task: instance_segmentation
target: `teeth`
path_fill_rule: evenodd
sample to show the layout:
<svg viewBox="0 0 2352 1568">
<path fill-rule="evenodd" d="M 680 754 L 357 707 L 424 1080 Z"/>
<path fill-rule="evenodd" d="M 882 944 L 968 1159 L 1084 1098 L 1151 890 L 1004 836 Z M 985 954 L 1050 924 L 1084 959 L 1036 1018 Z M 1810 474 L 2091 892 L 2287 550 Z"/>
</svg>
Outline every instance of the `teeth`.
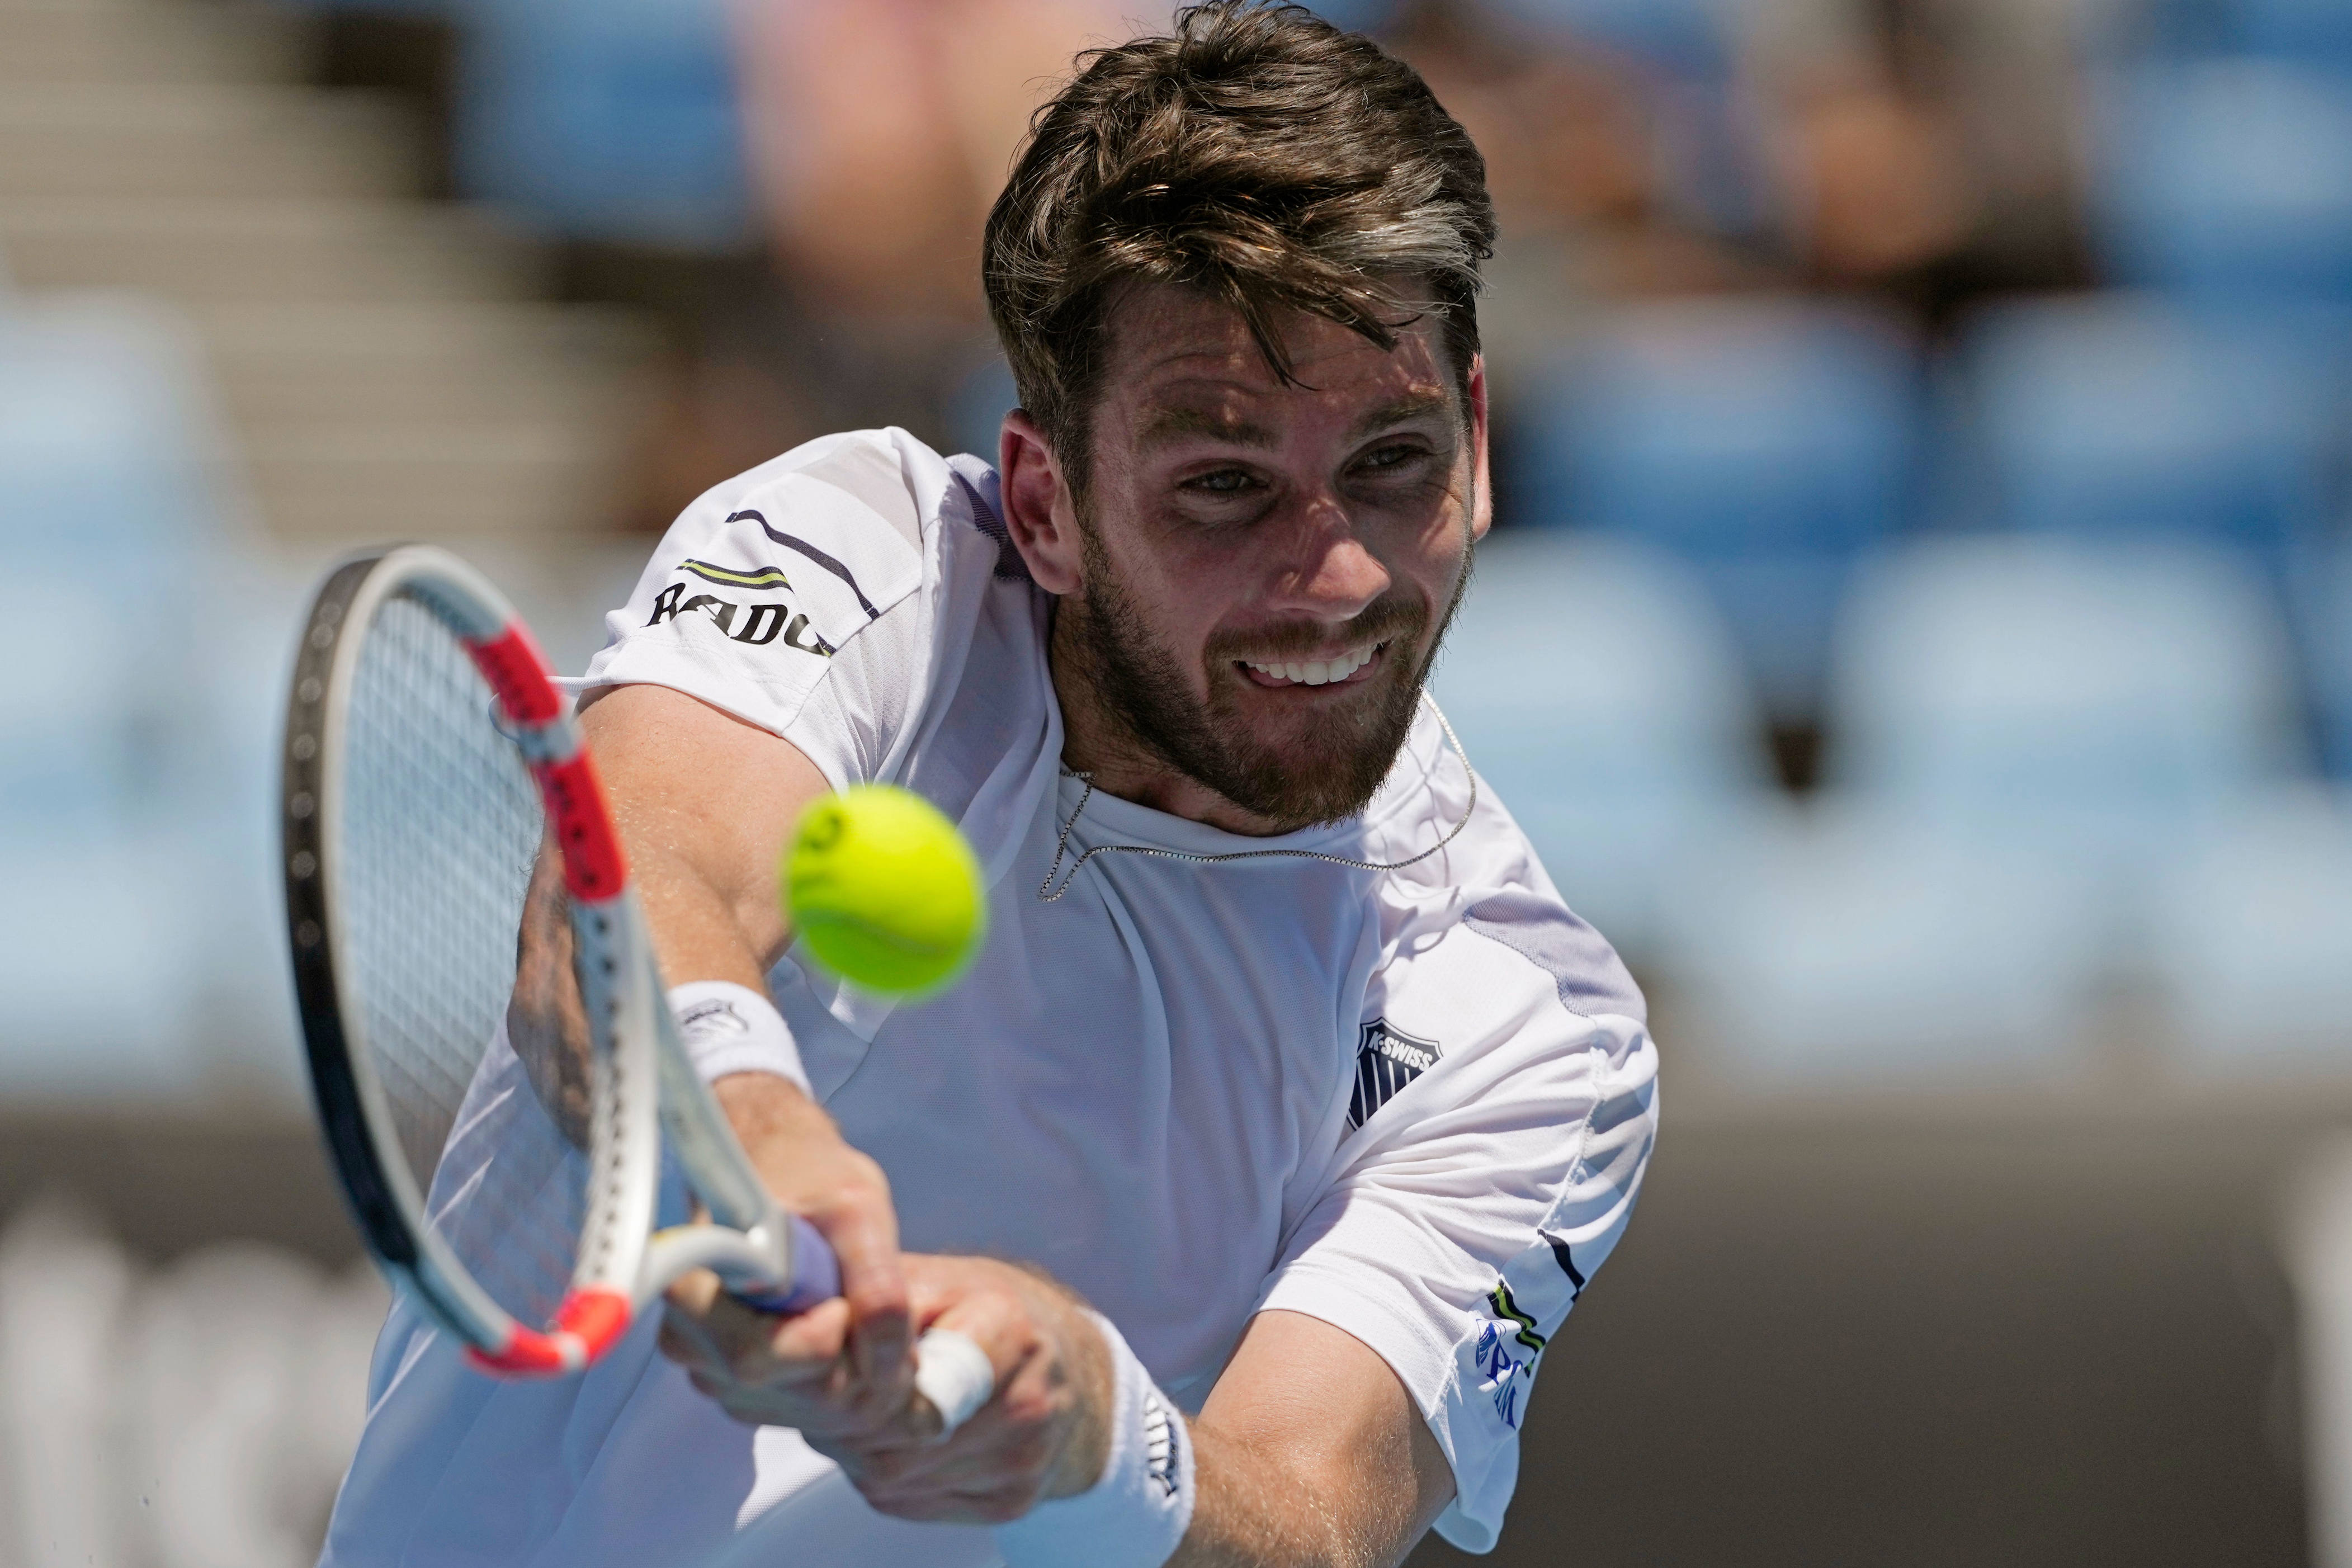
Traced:
<svg viewBox="0 0 2352 1568">
<path fill-rule="evenodd" d="M 1269 676 L 1303 685 L 1317 686 L 1345 680 L 1370 661 L 1381 645 L 1375 645 L 1358 650 L 1353 650 L 1328 660 L 1269 663 L 1248 661 L 1251 668 Z"/>
</svg>

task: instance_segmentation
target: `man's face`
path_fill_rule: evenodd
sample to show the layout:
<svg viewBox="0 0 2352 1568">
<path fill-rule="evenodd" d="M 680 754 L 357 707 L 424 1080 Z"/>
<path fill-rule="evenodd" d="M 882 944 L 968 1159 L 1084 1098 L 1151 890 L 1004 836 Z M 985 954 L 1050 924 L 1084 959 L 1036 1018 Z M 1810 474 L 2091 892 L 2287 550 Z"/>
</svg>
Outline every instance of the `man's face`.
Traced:
<svg viewBox="0 0 2352 1568">
<path fill-rule="evenodd" d="M 1417 695 L 1468 572 L 1470 543 L 1486 530 L 1484 372 L 1474 367 L 1470 406 L 1465 410 L 1433 312 L 1423 314 L 1388 352 L 1328 320 L 1300 313 L 1286 327 L 1297 385 L 1280 383 L 1235 313 L 1189 291 L 1160 287 L 1134 293 L 1112 313 L 1109 373 L 1095 413 L 1088 490 L 1074 502 L 1084 581 L 1064 602 L 1057 647 L 1132 744 L 1278 831 L 1356 813 L 1384 778 L 1412 723 Z"/>
</svg>

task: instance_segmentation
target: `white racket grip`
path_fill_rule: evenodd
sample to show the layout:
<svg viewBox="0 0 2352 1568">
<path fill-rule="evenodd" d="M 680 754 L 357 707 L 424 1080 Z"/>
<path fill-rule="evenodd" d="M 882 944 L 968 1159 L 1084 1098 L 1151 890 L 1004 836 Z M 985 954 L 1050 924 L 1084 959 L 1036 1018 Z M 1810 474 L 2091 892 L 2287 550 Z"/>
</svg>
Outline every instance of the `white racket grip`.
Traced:
<svg viewBox="0 0 2352 1568">
<path fill-rule="evenodd" d="M 918 1343 L 914 1386 L 939 1412 L 943 1425 L 940 1436 L 943 1440 L 988 1403 L 994 1391 L 994 1373 L 988 1356 L 971 1337 L 953 1329 L 935 1328 L 924 1332 Z"/>
</svg>

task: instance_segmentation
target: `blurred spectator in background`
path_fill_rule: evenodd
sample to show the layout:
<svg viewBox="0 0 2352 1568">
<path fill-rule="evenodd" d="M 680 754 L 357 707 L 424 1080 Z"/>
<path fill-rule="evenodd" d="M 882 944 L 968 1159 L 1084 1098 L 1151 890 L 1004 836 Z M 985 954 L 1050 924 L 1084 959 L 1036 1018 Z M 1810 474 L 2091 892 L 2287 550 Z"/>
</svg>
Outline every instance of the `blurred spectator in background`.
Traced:
<svg viewBox="0 0 2352 1568">
<path fill-rule="evenodd" d="M 656 527 L 701 488 L 820 432 L 897 423 L 941 446 L 973 445 L 993 459 L 992 418 L 957 428 L 950 406 L 959 389 L 995 356 L 978 287 L 979 229 L 1032 113 L 1079 50 L 1120 30 L 1120 8 L 1108 0 L 751 0 L 736 8 L 737 66 L 756 235 L 767 266 L 719 293 L 686 404 L 652 448 L 656 472 L 643 521 Z"/>
<path fill-rule="evenodd" d="M 1879 289 L 1941 322 L 1970 298 L 1992 289 L 2076 286 L 2086 280 L 2079 227 L 2078 104 L 2072 9 L 2047 0 L 1791 0 L 1744 10 L 1751 71 L 1768 111 L 1778 237 L 1806 277 L 1830 287 Z"/>
</svg>

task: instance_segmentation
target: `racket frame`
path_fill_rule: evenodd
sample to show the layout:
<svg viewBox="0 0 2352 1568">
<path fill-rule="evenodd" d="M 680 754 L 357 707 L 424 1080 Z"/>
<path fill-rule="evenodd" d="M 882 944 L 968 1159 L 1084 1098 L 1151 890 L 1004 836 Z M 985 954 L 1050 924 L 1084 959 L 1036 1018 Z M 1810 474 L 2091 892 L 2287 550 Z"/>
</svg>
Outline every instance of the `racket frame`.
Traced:
<svg viewBox="0 0 2352 1568">
<path fill-rule="evenodd" d="M 349 560 L 325 580 L 307 621 L 289 701 L 282 796 L 288 921 L 298 998 L 321 1131 L 364 1238 L 379 1264 L 467 1345 L 474 1364 L 499 1375 L 561 1375 L 598 1360 L 653 1298 L 689 1268 L 712 1268 L 737 1291 L 777 1308 L 797 1309 L 835 1291 L 794 1284 L 796 1265 L 816 1283 L 834 1277 L 831 1256 L 811 1231 L 782 1215 L 684 1051 L 664 994 L 648 931 L 581 731 L 524 624 L 488 580 L 453 554 L 427 546 L 404 546 Z M 487 1294 L 424 1217 L 424 1198 L 404 1162 L 383 1154 L 401 1143 L 389 1100 L 370 1063 L 360 998 L 336 963 L 336 932 L 347 929 L 335 855 L 344 803 L 341 773 L 351 694 L 368 630 L 383 604 L 403 592 L 422 603 L 463 647 L 498 700 L 499 725 L 533 776 L 563 863 L 593 1061 L 587 1205 L 572 1284 L 548 1326 L 521 1323 Z M 714 1221 L 652 1235 L 664 1131 Z"/>
</svg>

